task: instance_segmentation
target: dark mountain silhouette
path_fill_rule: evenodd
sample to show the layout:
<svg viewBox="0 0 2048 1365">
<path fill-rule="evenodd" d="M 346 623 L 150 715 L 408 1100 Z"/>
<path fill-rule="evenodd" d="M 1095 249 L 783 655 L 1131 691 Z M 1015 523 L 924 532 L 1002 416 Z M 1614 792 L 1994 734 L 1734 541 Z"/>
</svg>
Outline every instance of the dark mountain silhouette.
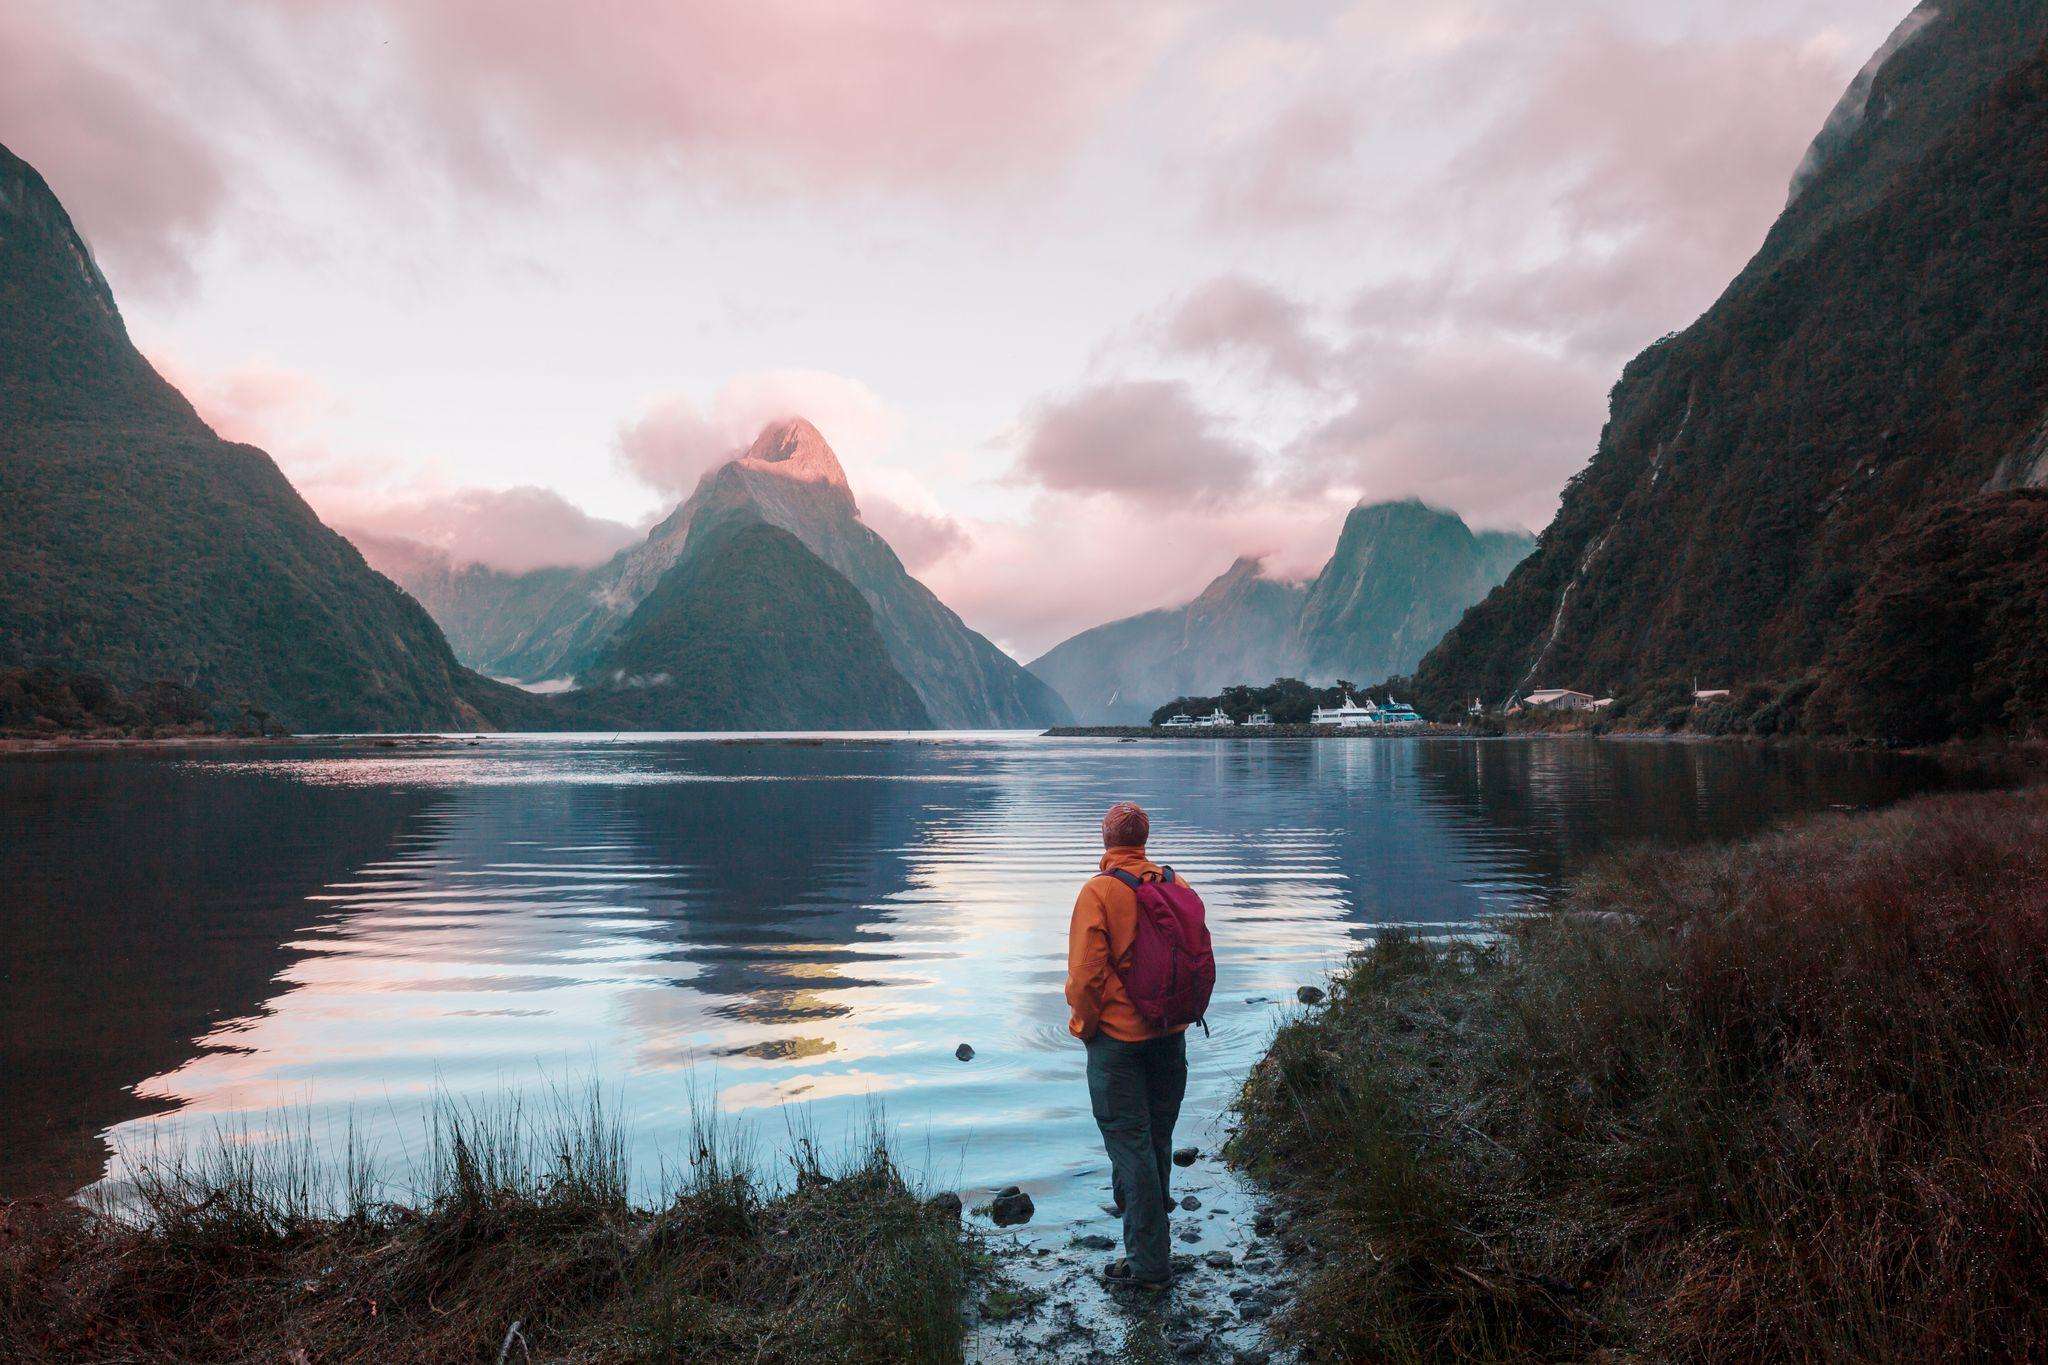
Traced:
<svg viewBox="0 0 2048 1365">
<path fill-rule="evenodd" d="M 931 721 L 917 694 L 891 662 L 871 609 L 856 588 L 787 532 L 740 512 L 712 524 L 699 524 L 687 554 L 664 575 L 583 674 L 578 701 L 615 715 L 633 727 L 683 730 L 890 729 L 929 728 Z"/>
<path fill-rule="evenodd" d="M 221 440 L 132 346 L 109 288 L 63 208 L 35 169 L 0 147 L 0 668 L 53 667 L 102 675 L 118 688 L 135 690 L 165 680 L 195 689 L 229 715 L 249 707 L 302 730 L 470 728 L 522 723 L 531 699 L 463 670 L 428 614 L 322 523 L 262 450 Z"/>
<path fill-rule="evenodd" d="M 1333 556 L 1309 585 L 1282 583 L 1262 576 L 1258 561 L 1241 558 L 1191 602 L 1091 628 L 1058 645 L 1030 665 L 1031 671 L 1055 686 L 1085 723 L 1142 725 L 1167 699 L 1210 695 L 1231 684 L 1264 682 L 1289 675 L 1327 683 L 1342 677 L 1367 682 L 1407 673 L 1465 610 L 1495 586 L 1535 543 L 1520 532 L 1472 532 L 1456 514 L 1409 501 L 1365 505 L 1350 511 Z"/>
<path fill-rule="evenodd" d="M 1038 726 L 1067 720 L 1067 708 L 1055 692 L 966 624 L 907 572 L 885 540 L 865 524 L 836 456 L 811 423 L 795 418 L 769 425 L 749 449 L 705 475 L 689 499 L 650 532 L 646 540 L 594 569 L 564 578 L 496 575 L 473 580 L 462 597 L 449 598 L 443 620 L 472 665 L 495 676 L 537 681 L 578 675 L 593 665 L 606 643 L 687 550 L 697 524 L 740 510 L 787 531 L 856 588 L 869 603 L 893 664 L 916 690 L 933 723 L 941 727 Z"/>
<path fill-rule="evenodd" d="M 1424 707 L 1447 713 L 1476 693 L 1496 702 L 1527 686 L 1573 686 L 1607 693 L 1662 676 L 1697 676 L 1716 685 L 1794 677 L 1823 664 L 1849 622 L 1862 619 L 1875 565 L 1887 561 L 1893 594 L 1911 565 L 1886 556 L 1894 533 L 1937 509 L 2002 495 L 2043 477 L 2048 435 L 2048 127 L 2048 7 L 2037 0 L 1944 0 L 1920 8 L 1901 39 L 1865 76 L 1856 117 L 1832 119 L 1759 255 L 1696 324 L 1651 346 L 1623 371 L 1594 459 L 1570 484 L 1538 550 L 1425 659 L 1416 677 Z"/>
</svg>

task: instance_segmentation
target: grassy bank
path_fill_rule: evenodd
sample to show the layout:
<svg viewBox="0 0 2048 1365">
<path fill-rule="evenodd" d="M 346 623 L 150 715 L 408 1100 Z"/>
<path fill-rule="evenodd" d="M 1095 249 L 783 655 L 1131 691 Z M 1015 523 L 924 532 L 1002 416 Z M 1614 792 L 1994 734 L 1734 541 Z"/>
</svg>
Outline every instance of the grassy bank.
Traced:
<svg viewBox="0 0 2048 1365">
<path fill-rule="evenodd" d="M 1326 1006 L 1284 1029 L 1246 1087 L 1234 1151 L 1298 1211 L 1293 1228 L 1316 1252 L 1292 1326 L 1350 1359 L 1903 1360 L 2038 1358 L 2048 1346 L 2048 792 L 2048 788 L 1927 798 L 1880 812 L 1828 818 L 1730 849 L 1616 857 L 1575 884 L 1558 909 L 1484 945 L 1435 946 L 1388 937 L 1337 978 Z"/>
<path fill-rule="evenodd" d="M 373 1201 L 373 1174 L 354 1162 L 331 1178 L 316 1171 L 309 1145 L 224 1143 L 201 1160 L 163 1159 L 145 1165 L 119 1210 L 39 1200 L 0 1207 L 0 1359 L 11 1361 L 729 1361 L 955 1361 L 961 1356 L 963 1302 L 972 1260 L 956 1207 L 924 1200 L 904 1182 L 878 1136 L 829 1172 L 810 1141 L 798 1140 L 790 1189 L 764 1192 L 715 1137 L 698 1141 L 679 1189 L 647 1208 L 628 1200 L 623 1132 L 596 1105 L 538 1126 L 517 1111 L 446 1114 L 438 1124 L 420 1197 L 396 1204 Z"/>
</svg>

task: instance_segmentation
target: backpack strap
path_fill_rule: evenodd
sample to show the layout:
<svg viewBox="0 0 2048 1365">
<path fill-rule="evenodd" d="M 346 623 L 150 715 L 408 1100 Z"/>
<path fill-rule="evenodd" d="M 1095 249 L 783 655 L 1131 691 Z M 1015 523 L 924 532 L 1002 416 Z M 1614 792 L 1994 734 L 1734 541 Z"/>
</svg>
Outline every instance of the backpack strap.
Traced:
<svg viewBox="0 0 2048 1365">
<path fill-rule="evenodd" d="M 1097 874 L 1114 878 L 1134 890 L 1145 884 L 1145 880 L 1122 869 L 1108 869 Z M 1163 884 L 1170 884 L 1176 879 L 1172 867 L 1163 865 L 1158 881 Z"/>
</svg>

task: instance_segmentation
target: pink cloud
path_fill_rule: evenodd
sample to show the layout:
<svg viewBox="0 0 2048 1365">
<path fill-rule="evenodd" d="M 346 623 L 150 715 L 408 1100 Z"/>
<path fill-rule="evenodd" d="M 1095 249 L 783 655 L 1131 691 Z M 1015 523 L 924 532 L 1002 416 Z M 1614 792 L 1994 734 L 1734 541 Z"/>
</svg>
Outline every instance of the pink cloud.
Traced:
<svg viewBox="0 0 2048 1365">
<path fill-rule="evenodd" d="M 1355 161 L 1361 113 L 1337 95 L 1308 95 L 1285 105 L 1270 121 L 1210 153 L 1204 180 L 1203 215 L 1208 225 L 1225 231 L 1263 234 L 1326 223 L 1343 218 L 1356 206 L 1360 189 Z"/>
<path fill-rule="evenodd" d="M 224 439 L 260 447 L 273 456 L 304 498 L 328 524 L 375 539 L 398 539 L 432 547 L 458 565 L 477 563 L 515 574 L 536 568 L 598 564 L 643 533 L 620 522 L 588 514 L 554 491 L 530 485 L 502 488 L 450 485 L 415 462 L 331 451 L 315 437 L 322 419 L 340 406 L 339 400 L 314 378 L 261 362 L 212 375 L 195 371 L 160 353 L 150 362 L 191 401 L 203 419 Z"/>
<path fill-rule="evenodd" d="M 589 515 L 552 490 L 531 486 L 506 488 L 459 488 L 419 498 L 386 499 L 370 493 L 329 500 L 323 511 L 346 534 L 359 530 L 379 538 L 398 538 L 438 549 L 455 565 L 479 564 L 513 574 L 548 567 L 599 564 L 644 534 L 622 523 Z"/>
<path fill-rule="evenodd" d="M 1265 556 L 1269 573 L 1280 578 L 1307 578 L 1328 558 L 1347 507 L 1342 501 L 1307 495 L 1265 496 L 1224 508 L 1174 507 L 1145 510 L 1143 535 L 1133 534 L 1134 510 L 1120 499 L 1050 493 L 1034 498 L 1023 521 L 968 521 L 964 545 L 920 571 L 920 578 L 968 623 L 1026 661 L 1080 630 L 1141 611 L 1187 601 L 1239 555 Z"/>
<path fill-rule="evenodd" d="M 1016 475 L 1060 492 L 1112 494 L 1149 507 L 1208 503 L 1250 487 L 1257 470 L 1253 451 L 1220 431 L 1186 385 L 1175 381 L 1131 380 L 1102 385 L 1061 401 L 1042 404 L 1032 415 Z"/>
<path fill-rule="evenodd" d="M 1345 359 L 1350 401 L 1344 411 L 1305 432 L 1285 453 L 1292 483 L 1304 489 L 1343 488 L 1370 502 L 1414 495 L 1457 510 L 1475 525 L 1541 526 L 1554 512 L 1559 489 L 1591 456 L 1615 373 L 1606 363 L 1557 353 L 1512 339 L 1476 337 L 1427 344 L 1360 342 Z"/>
<path fill-rule="evenodd" d="M 172 293 L 190 285 L 189 250 L 206 235 L 227 199 L 227 174 L 217 147 L 163 100 L 161 88 L 143 81 L 26 6 L 0 6 L 0 128 L 9 149 L 41 171 L 121 290 Z"/>
<path fill-rule="evenodd" d="M 1130 94 L 1175 27 L 1167 7 L 1150 3 L 1089 9 L 1084 18 L 1058 0 L 900 0 L 855 6 L 775 0 L 729 5 L 632 0 L 569 7 L 532 0 L 387 0 L 376 5 L 298 5 L 213 26 L 215 38 L 245 54 L 244 67 L 290 69 L 315 58 L 346 67 L 369 115 L 350 128 L 351 112 L 276 80 L 270 96 L 330 151 L 368 170 L 400 151 L 426 159 L 474 189 L 538 188 L 564 167 L 632 167 L 711 188 L 778 194 L 912 189 L 946 196 L 1043 169 L 1092 136 L 1104 111 Z"/>
<path fill-rule="evenodd" d="M 1310 309 L 1267 285 L 1239 276 L 1221 276 L 1199 285 L 1176 304 L 1161 320 L 1158 330 L 1161 345 L 1170 352 L 1201 356 L 1238 356 L 1249 358 L 1271 375 L 1312 387 L 1323 383 L 1332 359 L 1331 348 L 1309 329 Z"/>
<path fill-rule="evenodd" d="M 859 497 L 862 520 L 885 539 L 911 573 L 918 574 L 938 563 L 971 547 L 973 540 L 969 529 L 958 519 L 942 512 L 917 510 L 886 496 L 864 491 Z"/>
</svg>

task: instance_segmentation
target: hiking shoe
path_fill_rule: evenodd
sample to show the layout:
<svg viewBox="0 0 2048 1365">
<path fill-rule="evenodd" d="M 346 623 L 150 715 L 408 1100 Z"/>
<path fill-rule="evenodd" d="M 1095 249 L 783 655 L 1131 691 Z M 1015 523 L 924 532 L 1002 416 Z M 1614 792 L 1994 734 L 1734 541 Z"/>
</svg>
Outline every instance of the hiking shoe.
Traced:
<svg viewBox="0 0 2048 1365">
<path fill-rule="evenodd" d="M 1102 1272 L 1104 1283 L 1112 1287 L 1121 1287 L 1152 1292 L 1162 1292 L 1171 1288 L 1172 1282 L 1171 1277 L 1154 1280 L 1142 1279 L 1133 1275 L 1127 1259 L 1118 1259 L 1105 1266 Z"/>
</svg>

